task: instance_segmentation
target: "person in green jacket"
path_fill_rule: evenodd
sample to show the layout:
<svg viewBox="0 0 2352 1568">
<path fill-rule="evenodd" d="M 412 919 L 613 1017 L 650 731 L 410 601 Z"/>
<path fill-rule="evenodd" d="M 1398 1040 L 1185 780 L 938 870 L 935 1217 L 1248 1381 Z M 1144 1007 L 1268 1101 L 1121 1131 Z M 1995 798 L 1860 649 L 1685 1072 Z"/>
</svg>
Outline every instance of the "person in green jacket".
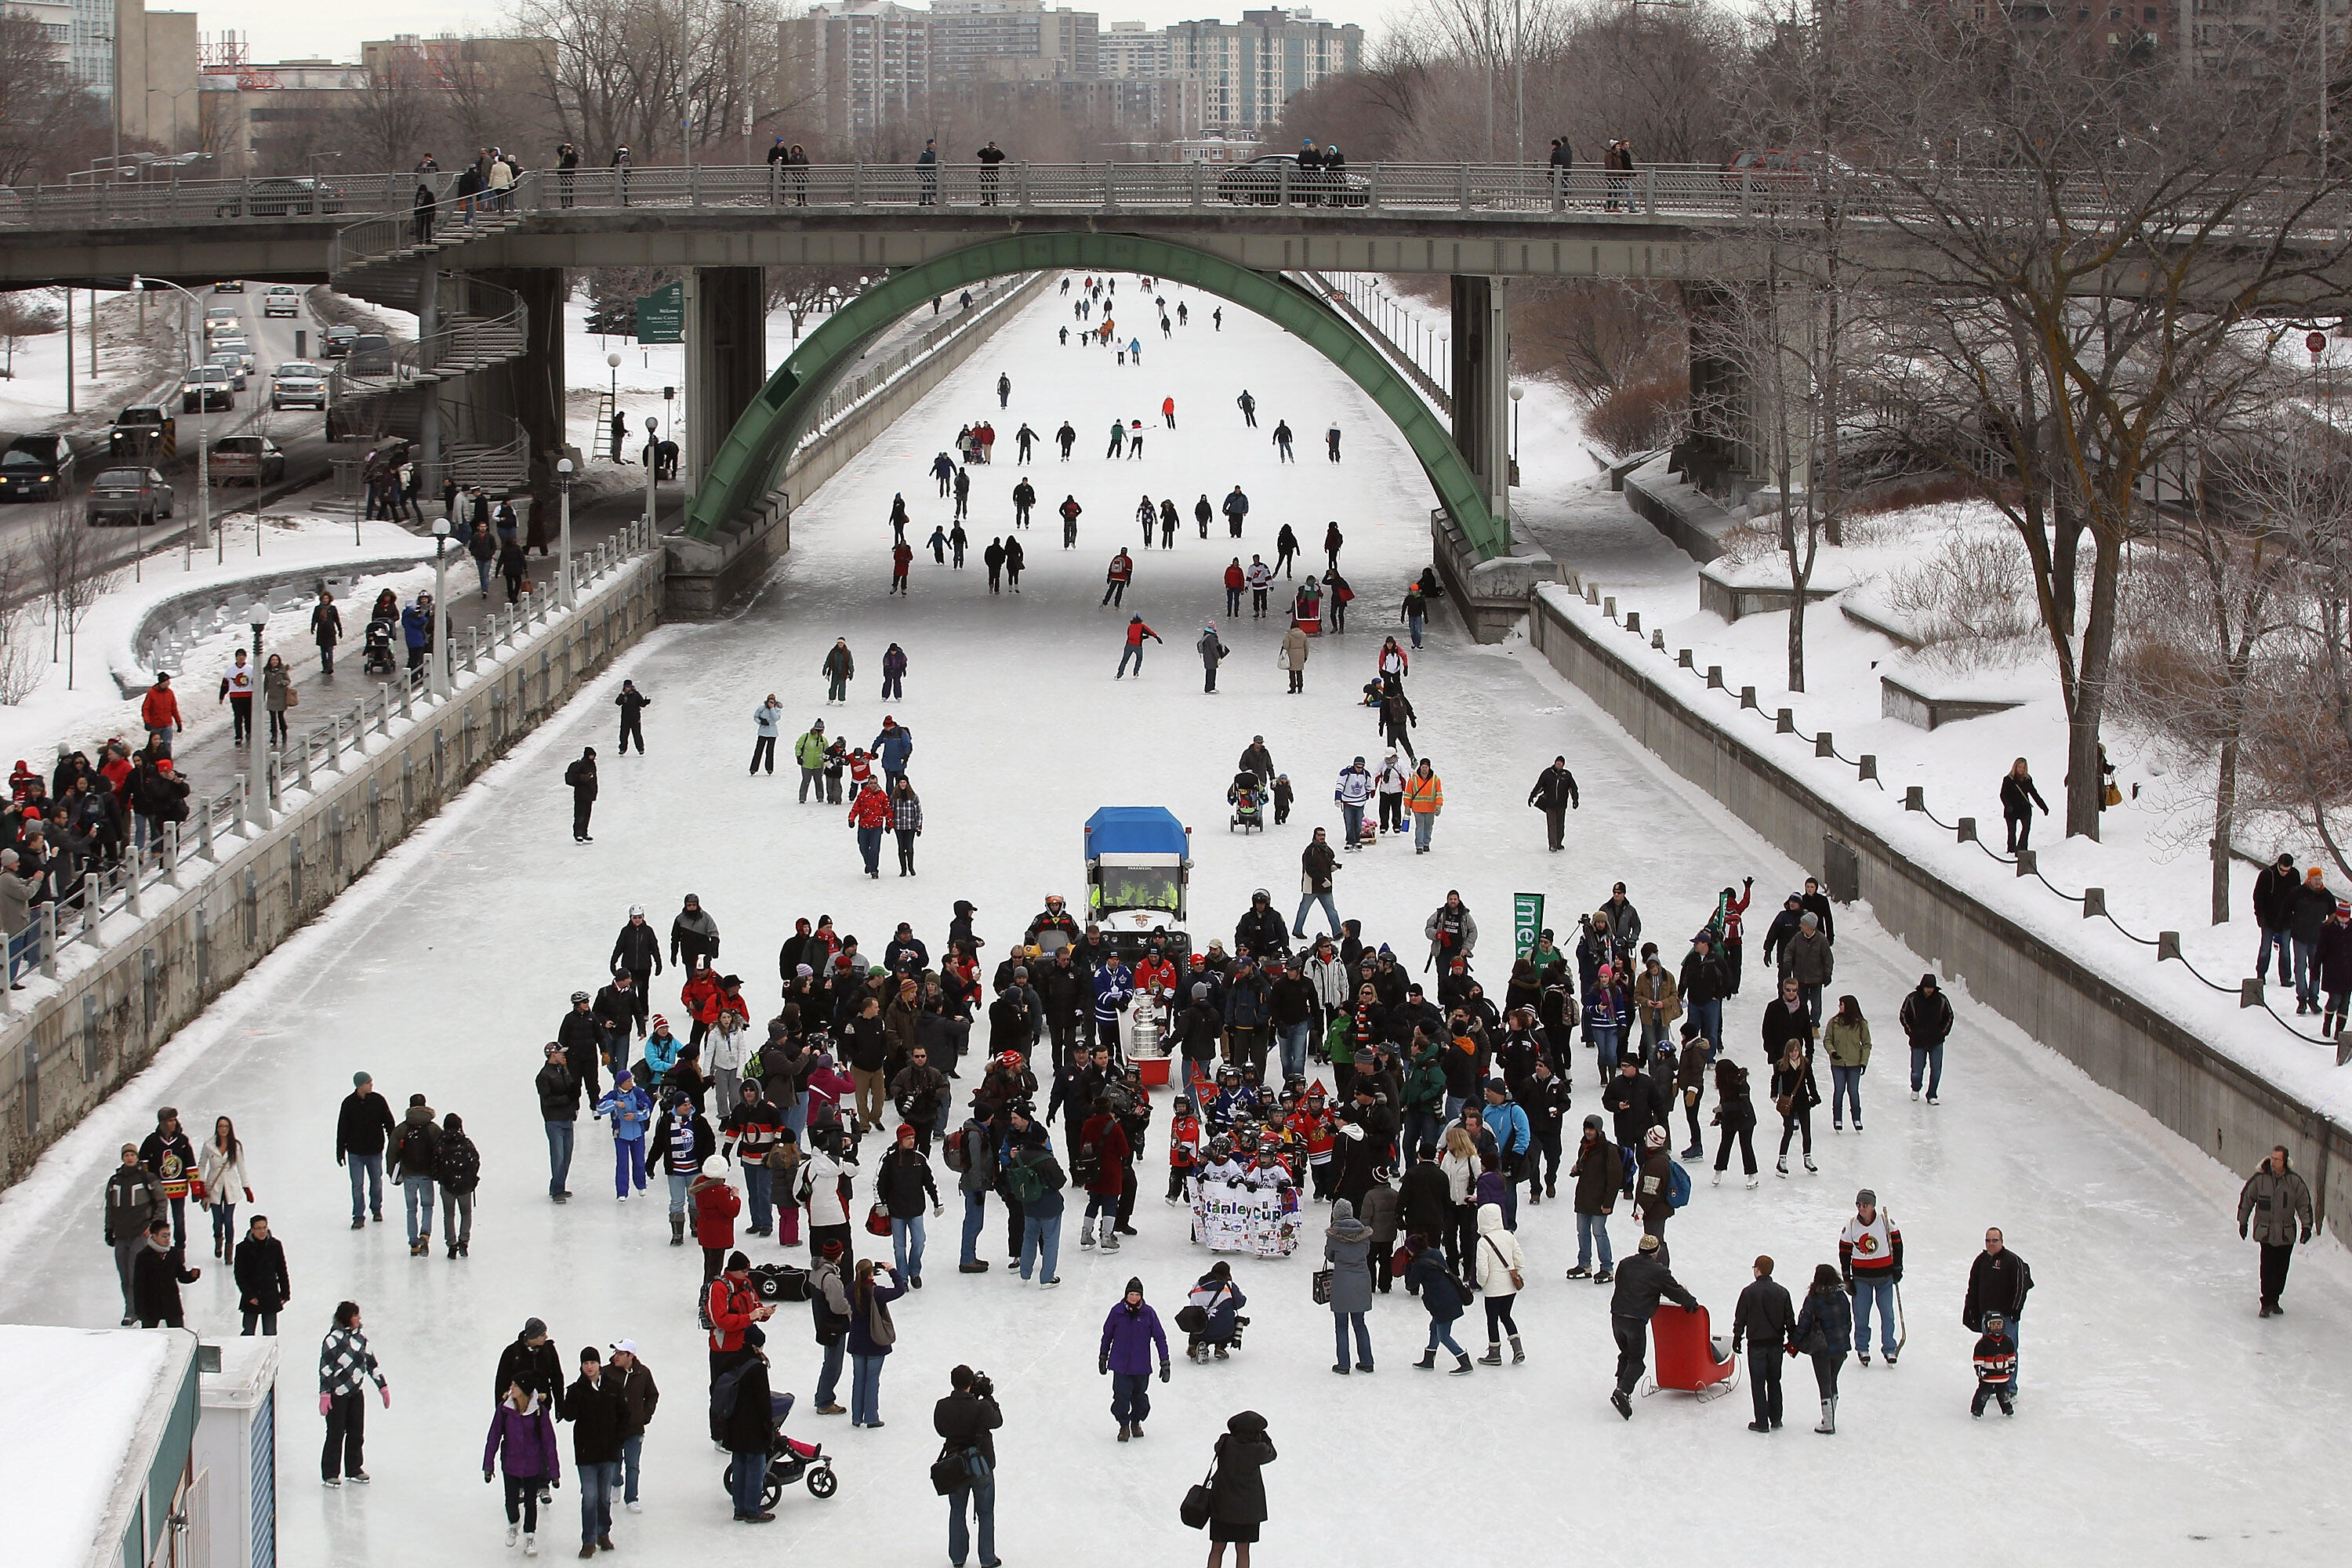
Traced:
<svg viewBox="0 0 2352 1568">
<path fill-rule="evenodd" d="M 795 742 L 794 756 L 801 772 L 799 800 L 801 804 L 808 803 L 812 787 L 815 787 L 818 804 L 824 805 L 826 800 L 824 774 L 828 742 L 823 720 L 818 720 Z"/>
<path fill-rule="evenodd" d="M 1833 1128 L 1842 1130 L 1843 1110 L 1850 1101 L 1853 1125 L 1858 1132 L 1863 1125 L 1858 1083 L 1868 1064 L 1872 1045 L 1869 1026 L 1853 995 L 1840 996 L 1836 1014 L 1824 1025 L 1823 1037 L 1832 1062 L 1833 1083 L 1832 1100 Z"/>
<path fill-rule="evenodd" d="M 825 657 L 820 670 L 828 680 L 827 703 L 845 703 L 848 682 L 854 679 L 854 658 L 846 645 L 845 638 L 838 638 Z"/>
<path fill-rule="evenodd" d="M 1427 1038 L 1412 1058 L 1402 1088 L 1403 1144 L 1402 1159 L 1417 1159 L 1422 1150 L 1436 1147 L 1443 1121 L 1446 1089 L 1440 1042 Z"/>
</svg>

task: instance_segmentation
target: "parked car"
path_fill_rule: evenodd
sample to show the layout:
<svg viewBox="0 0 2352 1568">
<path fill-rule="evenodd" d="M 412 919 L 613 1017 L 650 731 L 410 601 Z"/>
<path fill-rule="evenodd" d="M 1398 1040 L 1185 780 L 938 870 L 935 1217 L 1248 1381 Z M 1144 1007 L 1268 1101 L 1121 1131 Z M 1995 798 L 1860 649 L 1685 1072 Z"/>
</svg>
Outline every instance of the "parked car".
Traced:
<svg viewBox="0 0 2352 1568">
<path fill-rule="evenodd" d="M 1229 168 L 1217 178 L 1217 196 L 1230 203 L 1244 205 L 1274 205 L 1280 202 L 1286 181 L 1294 204 L 1349 207 L 1369 205 L 1369 182 L 1346 171 L 1301 170 L 1295 153 L 1265 154 Z"/>
<path fill-rule="evenodd" d="M 10 445 L 9 451 L 31 454 L 43 467 L 55 470 L 58 483 L 69 487 L 74 483 L 79 457 L 79 449 L 69 436 L 55 433 L 37 433 L 17 437 Z"/>
<path fill-rule="evenodd" d="M 380 332 L 361 332 L 352 339 L 349 346 L 346 374 L 360 376 L 392 376 L 394 369 L 394 356 L 389 337 Z"/>
<path fill-rule="evenodd" d="M 183 413 L 198 413 L 215 410 L 233 410 L 236 405 L 234 392 L 227 368 L 220 363 L 192 367 L 184 377 L 181 392 L 181 408 Z"/>
<path fill-rule="evenodd" d="M 294 406 L 315 407 L 323 411 L 328 405 L 328 371 L 323 367 L 306 361 L 289 361 L 279 364 L 271 374 L 271 407 L 275 410 Z"/>
<path fill-rule="evenodd" d="M 244 281 L 236 279 L 215 281 L 210 291 L 215 294 L 242 294 L 246 291 Z"/>
<path fill-rule="evenodd" d="M 263 311 L 265 317 L 295 317 L 299 314 L 300 296 L 299 289 L 288 285 L 278 285 L 270 288 L 264 296 Z"/>
<path fill-rule="evenodd" d="M 88 522 L 94 527 L 123 522 L 138 525 L 171 518 L 173 512 L 173 490 L 157 469 L 152 468 L 114 468 L 101 472 L 91 487 L 85 507 Z"/>
<path fill-rule="evenodd" d="M 109 433 L 109 458 L 114 460 L 167 460 L 175 454 L 176 423 L 172 414 L 163 405 L 126 405 L 118 415 Z"/>
<path fill-rule="evenodd" d="M 0 501 L 51 500 L 64 493 L 68 477 L 54 465 L 45 462 L 32 452 L 12 449 L 0 456 Z"/>
<path fill-rule="evenodd" d="M 232 390 L 246 391 L 247 375 L 244 355 L 233 350 L 217 350 L 208 357 L 207 363 L 219 365 L 228 372 Z"/>
<path fill-rule="evenodd" d="M 335 323 L 327 327 L 322 335 L 321 353 L 324 357 L 339 358 L 349 354 L 353 340 L 358 336 L 357 329 L 347 323 Z"/>
<path fill-rule="evenodd" d="M 287 464 L 282 451 L 266 437 L 250 435 L 226 437 L 213 444 L 209 458 L 209 474 L 212 483 L 222 485 L 241 480 L 257 487 L 281 479 Z"/>
<path fill-rule="evenodd" d="M 343 210 L 341 191 L 319 180 L 303 176 L 275 176 L 251 181 L 247 197 L 231 196 L 216 205 L 216 217 L 247 216 L 260 217 L 339 214 Z"/>
</svg>

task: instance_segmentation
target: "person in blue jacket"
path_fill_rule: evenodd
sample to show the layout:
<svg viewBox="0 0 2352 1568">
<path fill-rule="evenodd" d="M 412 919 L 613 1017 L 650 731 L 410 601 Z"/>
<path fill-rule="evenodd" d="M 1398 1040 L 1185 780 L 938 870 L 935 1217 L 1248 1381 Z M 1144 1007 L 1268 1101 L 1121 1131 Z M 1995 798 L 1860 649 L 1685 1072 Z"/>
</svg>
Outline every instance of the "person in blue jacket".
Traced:
<svg viewBox="0 0 2352 1568">
<path fill-rule="evenodd" d="M 649 1084 L 656 1087 L 663 1083 L 676 1065 L 683 1047 L 669 1028 L 666 1016 L 655 1014 L 651 1032 L 645 1043 L 644 1061 Z"/>
<path fill-rule="evenodd" d="M 1095 1037 L 1116 1051 L 1118 1037 L 1118 1016 L 1127 1007 L 1134 994 L 1133 973 L 1115 952 L 1093 973 Z"/>
<path fill-rule="evenodd" d="M 1433 1370 L 1441 1345 L 1457 1358 L 1453 1375 L 1469 1375 L 1474 1368 L 1471 1358 L 1454 1338 L 1453 1328 L 1463 1313 L 1464 1289 L 1445 1266 L 1444 1250 L 1433 1238 L 1415 1233 L 1409 1242 L 1413 1253 L 1405 1276 L 1408 1290 L 1418 1293 L 1430 1319 L 1429 1339 L 1423 1356 L 1415 1365 L 1420 1370 Z"/>
<path fill-rule="evenodd" d="M 423 680 L 427 654 L 432 643 L 433 601 L 430 593 L 423 593 L 401 613 L 401 623 L 407 653 L 407 665 L 413 681 Z"/>
<path fill-rule="evenodd" d="M 652 1102 L 644 1089 L 636 1086 L 633 1073 L 624 1069 L 616 1077 L 612 1089 L 597 1103 L 594 1113 L 599 1118 L 611 1117 L 614 1140 L 616 1201 L 626 1201 L 632 1183 L 640 1194 L 646 1188 L 646 1142 L 653 1113 Z"/>
<path fill-rule="evenodd" d="M 1487 1079 L 1485 1089 L 1486 1104 L 1482 1121 L 1496 1142 L 1499 1166 L 1505 1176 L 1501 1204 L 1506 1227 L 1515 1231 L 1517 1186 L 1510 1173 L 1521 1168 L 1532 1146 L 1532 1131 L 1523 1108 L 1511 1100 L 1507 1081 L 1499 1078 Z"/>
<path fill-rule="evenodd" d="M 877 735 L 870 749 L 877 756 L 885 776 L 885 791 L 895 792 L 898 781 L 906 772 L 913 744 L 910 729 L 897 723 L 894 718 L 886 715 L 881 731 Z"/>
<path fill-rule="evenodd" d="M 1098 1353 L 1098 1373 L 1113 1377 L 1111 1412 L 1119 1424 L 1118 1442 L 1141 1436 L 1141 1426 L 1150 1410 L 1149 1386 L 1152 1350 L 1156 1344 L 1158 1370 L 1163 1383 L 1171 1377 L 1171 1355 L 1167 1337 L 1155 1311 L 1146 1301 L 1140 1278 L 1129 1278 L 1120 1300 L 1112 1307 L 1105 1321 Z"/>
</svg>

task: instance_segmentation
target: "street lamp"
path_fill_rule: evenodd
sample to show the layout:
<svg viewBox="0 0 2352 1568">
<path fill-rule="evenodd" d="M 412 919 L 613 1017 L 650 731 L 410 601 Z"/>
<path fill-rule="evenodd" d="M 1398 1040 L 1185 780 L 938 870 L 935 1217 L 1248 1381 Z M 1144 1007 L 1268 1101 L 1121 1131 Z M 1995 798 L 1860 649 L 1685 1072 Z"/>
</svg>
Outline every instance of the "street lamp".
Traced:
<svg viewBox="0 0 2352 1568">
<path fill-rule="evenodd" d="M 432 610 L 425 619 L 426 649 L 430 672 L 429 691 L 436 698 L 446 699 L 449 693 L 448 674 L 441 634 L 443 613 L 441 606 L 446 597 L 446 550 L 450 537 L 450 521 L 445 516 L 434 520 L 433 531 L 436 542 L 435 565 L 435 590 Z"/>
<path fill-rule="evenodd" d="M 606 360 L 611 374 L 611 405 L 614 414 L 618 416 L 617 393 L 617 369 L 622 358 L 616 351 L 607 353 Z M 615 441 L 612 447 L 612 459 L 618 463 L 622 458 L 619 443 Z"/>
<path fill-rule="evenodd" d="M 184 570 L 193 568 L 193 551 L 213 542 L 209 509 L 209 437 L 211 428 L 209 401 L 202 382 L 197 383 L 200 423 L 198 451 L 199 504 L 197 534 L 192 539 L 184 539 Z M 131 290 L 143 294 L 151 284 L 161 284 L 185 296 L 194 309 L 193 317 L 201 320 L 201 305 L 190 289 L 168 280 L 133 275 L 131 280 Z"/>
<path fill-rule="evenodd" d="M 247 731 L 249 819 L 256 830 L 269 826 L 268 760 L 269 749 L 266 740 L 255 740 Z M 252 632 L 252 679 L 266 726 L 266 684 L 261 676 L 263 641 L 269 608 L 267 597 L 258 594 L 247 604 L 247 619 Z"/>
<path fill-rule="evenodd" d="M 1508 394 L 1512 405 L 1511 475 L 1513 483 L 1517 481 L 1517 462 L 1519 441 L 1519 416 L 1520 405 L 1525 394 L 1524 384 L 1514 384 L 1509 387 Z"/>
<path fill-rule="evenodd" d="M 655 522 L 657 512 L 656 481 L 659 465 L 656 452 L 659 421 L 649 415 L 646 420 L 647 442 L 645 457 L 646 470 L 646 521 L 650 531 Z"/>
<path fill-rule="evenodd" d="M 559 492 L 560 543 L 559 580 L 562 607 L 568 609 L 574 607 L 574 588 L 572 566 L 571 502 L 575 467 L 567 457 L 558 460 L 555 467 Z"/>
</svg>

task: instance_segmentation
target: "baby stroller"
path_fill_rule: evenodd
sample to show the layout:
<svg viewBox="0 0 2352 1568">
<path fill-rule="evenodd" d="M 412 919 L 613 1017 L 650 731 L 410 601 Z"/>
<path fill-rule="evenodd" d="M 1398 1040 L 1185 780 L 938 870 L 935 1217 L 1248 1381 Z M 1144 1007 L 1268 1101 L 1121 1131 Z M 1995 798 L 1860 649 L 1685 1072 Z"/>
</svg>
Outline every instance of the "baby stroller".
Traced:
<svg viewBox="0 0 2352 1568">
<path fill-rule="evenodd" d="M 362 669 L 364 674 L 390 676 L 397 672 L 398 665 L 394 653 L 394 641 L 396 629 L 393 622 L 380 618 L 371 620 L 365 628 Z"/>
<path fill-rule="evenodd" d="M 786 1486 L 804 1482 L 812 1496 L 821 1500 L 833 1496 L 837 1489 L 837 1478 L 829 1459 L 823 1455 L 820 1445 L 800 1443 L 784 1436 L 782 1428 L 794 1401 L 792 1394 L 772 1394 L 772 1446 L 761 1494 L 761 1510 L 772 1512 Z M 733 1464 L 730 1458 L 721 1480 L 731 1497 L 733 1489 Z"/>
<path fill-rule="evenodd" d="M 1227 800 L 1235 809 L 1229 824 L 1229 832 L 1237 829 L 1245 833 L 1263 830 L 1263 807 L 1265 791 L 1256 774 L 1248 769 L 1237 773 L 1228 791 Z"/>
</svg>

